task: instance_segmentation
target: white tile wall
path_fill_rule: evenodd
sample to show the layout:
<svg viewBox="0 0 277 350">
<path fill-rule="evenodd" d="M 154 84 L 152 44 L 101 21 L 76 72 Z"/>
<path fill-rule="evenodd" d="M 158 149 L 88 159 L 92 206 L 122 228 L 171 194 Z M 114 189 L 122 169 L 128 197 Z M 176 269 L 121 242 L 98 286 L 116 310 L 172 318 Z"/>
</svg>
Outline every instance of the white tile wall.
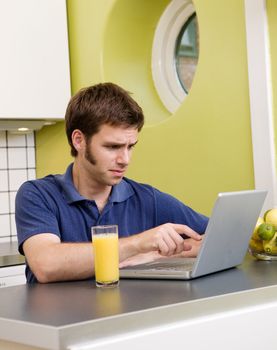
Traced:
<svg viewBox="0 0 277 350">
<path fill-rule="evenodd" d="M 10 208 L 9 207 L 9 196 L 8 192 L 0 192 L 0 214 L 5 214 L 9 213 Z"/>
<path fill-rule="evenodd" d="M 35 163 L 35 153 L 33 148 L 32 147 L 28 147 L 27 150 L 27 168 L 35 168 L 36 164 Z"/>
<path fill-rule="evenodd" d="M 35 147 L 35 140 L 34 133 L 30 133 L 26 135 L 27 145 L 29 147 Z"/>
<path fill-rule="evenodd" d="M 23 182 L 27 181 L 27 171 L 26 167 L 22 169 L 15 169 L 17 170 L 11 169 L 8 171 L 9 177 L 9 190 L 12 191 L 17 191 L 20 186 Z"/>
<path fill-rule="evenodd" d="M 1 148 L 0 149 L 0 169 L 6 169 L 7 167 L 7 153 L 5 149 Z"/>
<path fill-rule="evenodd" d="M 14 214 L 15 210 L 15 199 L 16 193 L 21 184 L 25 181 L 37 178 L 36 177 L 35 143 L 35 136 L 33 132 L 25 135 L 21 135 L 13 134 L 7 131 L 0 131 L 0 242 L 7 241 L 12 241 L 16 240 L 16 230 Z"/>
<path fill-rule="evenodd" d="M 15 212 L 15 202 L 16 192 L 10 192 L 9 194 L 9 198 L 10 212 L 13 213 Z"/>
<path fill-rule="evenodd" d="M 27 155 L 28 154 L 29 150 L 27 148 L 27 153 L 26 155 L 26 148 L 20 147 L 22 148 L 17 148 L 13 147 L 12 149 L 11 147 L 7 149 L 8 153 L 8 168 L 11 169 L 26 169 L 27 165 Z M 30 151 L 32 151 L 31 148 Z"/>
<path fill-rule="evenodd" d="M 36 169 L 27 169 L 27 174 L 28 180 L 32 180 L 36 179 Z"/>
<path fill-rule="evenodd" d="M 10 219 L 10 215 L 8 214 L 1 214 L 0 217 L 0 237 L 7 237 L 11 236 L 11 230 Z"/>
<path fill-rule="evenodd" d="M 22 135 L 10 133 L 8 131 L 7 136 L 7 141 L 8 147 L 25 147 L 26 145 L 26 135 L 22 134 Z"/>
<path fill-rule="evenodd" d="M 0 147 L 5 147 L 6 145 L 6 132 L 4 131 L 0 131 Z"/>
<path fill-rule="evenodd" d="M 0 192 L 5 191 L 9 190 L 8 189 L 8 171 L 6 170 L 0 170 Z"/>
</svg>

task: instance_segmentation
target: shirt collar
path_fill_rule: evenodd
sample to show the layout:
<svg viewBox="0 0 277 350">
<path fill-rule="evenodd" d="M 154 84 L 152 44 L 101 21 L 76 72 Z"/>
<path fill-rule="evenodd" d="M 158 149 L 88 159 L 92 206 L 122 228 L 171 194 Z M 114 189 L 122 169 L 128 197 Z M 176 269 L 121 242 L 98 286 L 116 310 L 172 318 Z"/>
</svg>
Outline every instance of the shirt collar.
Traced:
<svg viewBox="0 0 277 350">
<path fill-rule="evenodd" d="M 64 197 L 69 204 L 76 202 L 81 201 L 87 200 L 88 199 L 79 194 L 73 183 L 72 173 L 73 163 L 71 163 L 68 167 L 66 171 L 63 175 L 56 175 L 56 179 L 62 188 Z M 123 178 L 119 184 L 113 186 L 112 191 L 109 198 L 109 202 L 113 203 L 118 202 L 122 202 L 126 200 L 134 194 L 134 191 L 130 184 Z"/>
</svg>

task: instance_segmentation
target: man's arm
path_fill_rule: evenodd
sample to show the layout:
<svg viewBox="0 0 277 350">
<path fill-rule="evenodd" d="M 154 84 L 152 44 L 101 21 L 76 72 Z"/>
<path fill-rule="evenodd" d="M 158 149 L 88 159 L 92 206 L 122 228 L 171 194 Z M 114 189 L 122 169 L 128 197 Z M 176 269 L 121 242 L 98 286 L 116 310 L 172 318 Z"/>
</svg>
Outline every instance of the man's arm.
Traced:
<svg viewBox="0 0 277 350">
<path fill-rule="evenodd" d="M 90 243 L 62 243 L 57 235 L 49 233 L 43 233 L 32 236 L 25 241 L 23 245 L 23 249 L 25 256 L 30 268 L 40 283 L 45 283 L 57 281 L 85 279 L 93 276 L 94 272 L 94 266 L 92 244 Z"/>
<path fill-rule="evenodd" d="M 31 269 L 39 282 L 44 283 L 58 281 L 84 279 L 92 277 L 94 273 L 94 263 L 92 245 L 91 243 L 61 243 L 59 237 L 50 233 L 43 233 L 32 236 L 24 242 L 23 247 L 24 253 Z M 175 254 L 179 254 L 187 250 L 191 249 L 191 245 L 186 242 L 179 234 L 185 234 L 193 240 L 200 241 L 202 237 L 185 225 L 171 224 L 165 224 L 160 226 L 130 237 L 119 239 L 119 245 L 120 261 L 123 261 L 135 255 L 152 252 L 160 254 L 164 256 L 170 256 Z"/>
</svg>

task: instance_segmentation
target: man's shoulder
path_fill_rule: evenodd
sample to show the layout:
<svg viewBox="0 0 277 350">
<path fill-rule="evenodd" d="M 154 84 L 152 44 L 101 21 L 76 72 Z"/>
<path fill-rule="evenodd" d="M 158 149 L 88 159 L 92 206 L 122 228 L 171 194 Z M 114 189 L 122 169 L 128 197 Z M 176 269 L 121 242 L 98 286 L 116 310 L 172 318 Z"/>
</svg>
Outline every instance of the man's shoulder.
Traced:
<svg viewBox="0 0 277 350">
<path fill-rule="evenodd" d="M 25 181 L 20 187 L 18 191 L 19 192 L 23 192 L 27 191 L 29 192 L 33 192 L 40 191 L 38 192 L 45 191 L 54 191 L 58 189 L 58 183 L 56 177 L 59 175 L 47 175 L 46 177 Z"/>
</svg>

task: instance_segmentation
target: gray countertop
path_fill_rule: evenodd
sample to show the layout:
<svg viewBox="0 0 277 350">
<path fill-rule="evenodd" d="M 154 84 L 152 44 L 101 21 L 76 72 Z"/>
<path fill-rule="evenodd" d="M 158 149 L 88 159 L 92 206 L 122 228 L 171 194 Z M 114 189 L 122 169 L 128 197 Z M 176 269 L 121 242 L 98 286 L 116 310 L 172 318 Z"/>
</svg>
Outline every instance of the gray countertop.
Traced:
<svg viewBox="0 0 277 350">
<path fill-rule="evenodd" d="M 18 251 L 17 242 L 8 242 L 6 243 L 0 243 L 0 268 L 5 267 L 23 264 L 25 263 L 25 258 L 21 255 L 20 255 Z"/>
<path fill-rule="evenodd" d="M 236 268 L 189 281 L 137 280 L 121 280 L 119 288 L 103 290 L 96 288 L 93 280 L 63 283 L 24 285 L 0 289 L 0 339 L 8 340 L 49 349 L 64 349 L 70 344 L 101 336 L 104 331 L 100 329 L 100 323 L 112 324 L 111 328 L 104 327 L 107 332 L 111 330 L 115 331 L 130 325 L 128 319 L 136 317 L 135 323 L 139 325 L 140 316 L 143 323 L 143 313 L 151 311 L 151 315 L 162 308 L 181 304 L 187 305 L 196 300 L 204 300 L 208 298 L 232 294 L 238 292 L 258 290 L 265 287 L 273 286 L 277 287 L 277 262 L 257 261 L 248 255 L 243 264 Z M 272 294 L 277 299 L 276 291 Z M 13 332 L 9 331 L 12 326 Z"/>
</svg>

